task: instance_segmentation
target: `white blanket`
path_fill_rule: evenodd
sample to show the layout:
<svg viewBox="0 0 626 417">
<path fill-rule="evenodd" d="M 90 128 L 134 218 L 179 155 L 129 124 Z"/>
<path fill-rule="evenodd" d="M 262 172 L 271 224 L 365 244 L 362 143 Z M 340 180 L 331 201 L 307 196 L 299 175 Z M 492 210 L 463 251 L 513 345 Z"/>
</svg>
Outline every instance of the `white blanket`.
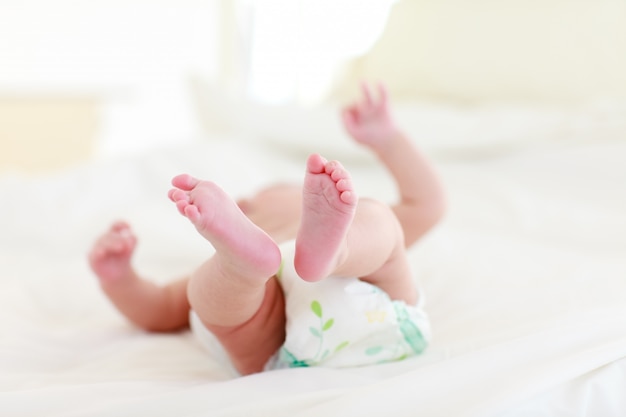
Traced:
<svg viewBox="0 0 626 417">
<path fill-rule="evenodd" d="M 212 251 L 166 198 L 170 178 L 182 171 L 213 180 L 237 197 L 275 180 L 301 180 L 307 149 L 270 146 L 215 137 L 209 142 L 122 159 L 101 161 L 41 179 L 14 175 L 0 178 L 0 416 L 106 416 L 129 415 L 164 416 L 229 416 L 252 415 L 285 416 L 351 415 L 440 416 L 616 416 L 626 414 L 626 216 L 626 143 L 623 139 L 568 143 L 560 141 L 493 152 L 433 153 L 449 191 L 451 209 L 445 221 L 410 253 L 416 276 L 426 295 L 425 309 L 432 320 L 433 342 L 424 355 L 398 363 L 343 370 L 316 368 L 282 370 L 234 379 L 218 358 L 209 356 L 187 332 L 170 335 L 147 334 L 128 325 L 101 293 L 84 257 L 93 240 L 115 219 L 124 218 L 132 224 L 140 238 L 134 266 L 144 275 L 160 283 L 186 273 Z M 362 155 L 345 161 L 361 193 L 392 201 L 395 192 L 391 181 L 373 159 Z"/>
</svg>

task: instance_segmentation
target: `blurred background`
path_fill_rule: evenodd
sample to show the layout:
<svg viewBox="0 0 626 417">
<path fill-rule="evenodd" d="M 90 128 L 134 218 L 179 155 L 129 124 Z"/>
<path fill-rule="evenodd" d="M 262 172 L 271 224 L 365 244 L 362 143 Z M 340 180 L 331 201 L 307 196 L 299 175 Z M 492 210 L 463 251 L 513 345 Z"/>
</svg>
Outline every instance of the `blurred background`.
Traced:
<svg viewBox="0 0 626 417">
<path fill-rule="evenodd" d="M 360 80 L 381 80 L 387 84 L 394 100 L 405 103 L 427 103 L 464 108 L 500 104 L 565 108 L 589 106 L 621 115 L 626 97 L 626 0 L 151 0 L 0 0 L 0 174 L 11 172 L 44 173 L 99 158 L 135 153 L 197 141 L 235 125 L 247 125 L 253 132 L 261 122 L 282 124 L 266 110 L 285 107 L 295 112 L 324 108 L 333 111 L 356 93 Z"/>
</svg>

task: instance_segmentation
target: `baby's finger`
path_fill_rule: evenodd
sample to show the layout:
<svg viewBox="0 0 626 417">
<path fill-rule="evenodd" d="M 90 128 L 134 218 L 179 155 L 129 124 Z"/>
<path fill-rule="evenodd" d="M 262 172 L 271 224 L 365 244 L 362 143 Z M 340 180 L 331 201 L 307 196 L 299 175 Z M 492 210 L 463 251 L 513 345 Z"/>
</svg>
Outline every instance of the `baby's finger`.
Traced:
<svg viewBox="0 0 626 417">
<path fill-rule="evenodd" d="M 117 220 L 119 221 L 114 222 L 111 227 L 111 231 L 118 232 L 125 230 L 130 230 L 130 225 L 126 222 L 122 220 Z"/>
<path fill-rule="evenodd" d="M 372 106 L 374 102 L 373 99 L 369 85 L 367 83 L 363 82 L 361 85 L 364 101 L 365 106 L 368 107 Z"/>
<path fill-rule="evenodd" d="M 103 238 L 101 242 L 101 247 L 108 252 L 116 253 L 124 251 L 127 247 L 130 242 L 131 237 L 126 234 L 111 234 Z"/>
<path fill-rule="evenodd" d="M 381 82 L 379 82 L 378 85 L 379 100 L 379 104 L 383 106 L 386 106 L 388 101 L 388 91 L 385 85 Z"/>
<path fill-rule="evenodd" d="M 350 109 L 345 109 L 341 114 L 342 120 L 345 127 L 348 132 L 352 132 L 355 129 L 357 121 L 357 110 L 353 108 L 348 108 Z"/>
</svg>

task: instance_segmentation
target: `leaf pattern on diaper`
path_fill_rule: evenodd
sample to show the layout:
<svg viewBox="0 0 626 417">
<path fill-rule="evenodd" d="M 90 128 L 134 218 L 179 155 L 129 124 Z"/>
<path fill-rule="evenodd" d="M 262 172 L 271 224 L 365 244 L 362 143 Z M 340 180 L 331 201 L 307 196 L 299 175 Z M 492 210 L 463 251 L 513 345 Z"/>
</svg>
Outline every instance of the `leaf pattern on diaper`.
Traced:
<svg viewBox="0 0 626 417">
<path fill-rule="evenodd" d="M 350 343 L 349 341 L 345 341 L 341 343 L 336 347 L 335 348 L 334 352 L 336 353 L 343 349 L 347 347 Z"/>
<path fill-rule="evenodd" d="M 383 351 L 384 347 L 382 346 L 372 346 L 374 347 L 370 347 L 365 350 L 366 355 L 371 356 L 377 355 L 378 354 Z"/>
<path fill-rule="evenodd" d="M 384 323 L 386 319 L 387 315 L 387 312 L 383 310 L 374 310 L 365 312 L 367 319 L 368 323 Z"/>
<path fill-rule="evenodd" d="M 322 304 L 317 300 L 312 300 L 310 307 L 315 316 L 319 318 L 320 322 L 319 328 L 310 327 L 310 331 L 315 337 L 319 338 L 319 345 L 318 350 L 314 358 L 312 359 L 313 363 L 318 363 L 326 358 L 330 354 L 330 350 L 327 348 L 323 350 L 325 348 L 324 337 L 324 333 L 330 330 L 335 323 L 334 318 L 324 319 Z M 349 343 L 348 341 L 344 341 L 334 348 L 335 353 L 346 347 Z"/>
<path fill-rule="evenodd" d="M 316 316 L 321 319 L 322 317 L 322 309 L 321 305 L 318 300 L 313 300 L 310 307 L 311 307 L 311 309 Z"/>
<path fill-rule="evenodd" d="M 322 305 L 319 301 L 313 300 L 310 305 L 310 308 L 313 313 L 319 320 L 319 326 L 316 327 L 312 326 L 309 327 L 309 331 L 318 341 L 318 346 L 317 351 L 314 357 L 309 359 L 300 359 L 284 348 L 283 348 L 281 352 L 283 359 L 287 359 L 290 367 L 305 367 L 317 365 L 332 353 L 336 353 L 344 349 L 351 343 L 347 340 L 340 343 L 332 350 L 325 346 L 325 341 L 324 334 L 333 328 L 335 322 L 334 318 L 324 318 Z"/>
</svg>

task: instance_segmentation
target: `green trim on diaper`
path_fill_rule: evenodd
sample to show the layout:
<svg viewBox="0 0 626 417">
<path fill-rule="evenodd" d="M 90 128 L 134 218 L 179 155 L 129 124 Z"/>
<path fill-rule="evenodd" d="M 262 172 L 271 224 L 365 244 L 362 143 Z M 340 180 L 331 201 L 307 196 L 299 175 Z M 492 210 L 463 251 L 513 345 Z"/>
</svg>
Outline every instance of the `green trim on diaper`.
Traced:
<svg viewBox="0 0 626 417">
<path fill-rule="evenodd" d="M 371 357 L 378 356 L 379 358 L 387 356 L 380 360 L 376 363 L 380 364 L 404 360 L 411 355 L 406 347 L 407 344 L 414 355 L 421 354 L 428 345 L 423 335 L 417 326 L 412 320 L 404 302 L 392 301 L 396 317 L 397 326 L 402 335 L 403 339 L 399 339 L 394 345 L 378 345 L 367 347 L 364 351 L 365 355 Z"/>
<path fill-rule="evenodd" d="M 397 302 L 393 302 L 394 309 L 396 313 L 398 325 L 402 334 L 404 339 L 411 348 L 415 354 L 420 354 L 426 349 L 427 343 L 422 333 L 413 321 L 412 321 L 404 303 Z"/>
<path fill-rule="evenodd" d="M 300 360 L 296 357 L 284 347 L 282 347 L 279 352 L 279 362 L 286 364 L 290 368 L 305 367 L 309 367 L 315 365 L 306 360 Z"/>
</svg>

